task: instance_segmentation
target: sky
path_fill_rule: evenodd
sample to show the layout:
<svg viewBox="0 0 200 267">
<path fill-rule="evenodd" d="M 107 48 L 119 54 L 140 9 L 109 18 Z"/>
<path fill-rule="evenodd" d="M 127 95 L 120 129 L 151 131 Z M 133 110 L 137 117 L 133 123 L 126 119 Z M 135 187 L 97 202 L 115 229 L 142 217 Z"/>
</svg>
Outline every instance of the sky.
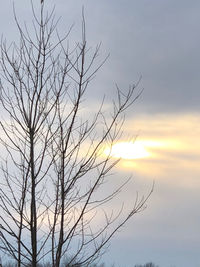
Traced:
<svg viewBox="0 0 200 267">
<path fill-rule="evenodd" d="M 106 94 L 106 105 L 110 104 L 116 91 L 115 83 L 125 92 L 130 85 L 140 81 L 135 94 L 143 90 L 142 95 L 127 112 L 124 127 L 124 136 L 121 142 L 126 143 L 126 137 L 137 136 L 131 151 L 121 148 L 113 155 L 117 157 L 117 152 L 122 158 L 116 170 L 116 179 L 132 174 L 133 180 L 128 188 L 122 194 L 125 204 L 134 200 L 137 191 L 141 195 L 147 195 L 154 181 L 154 191 L 147 203 L 147 208 L 141 213 L 136 216 L 113 238 L 108 253 L 103 256 L 102 260 L 110 267 L 112 263 L 117 267 L 132 267 L 138 263 L 142 264 L 151 261 L 162 267 L 200 267 L 200 234 L 199 230 L 200 220 L 199 204 L 200 200 L 200 79 L 199 71 L 200 67 L 200 37 L 199 33 L 200 17 L 200 2 L 196 0 L 191 1 L 185 0 L 84 0 L 46 0 L 46 5 L 49 9 L 56 5 L 56 15 L 61 18 L 59 25 L 59 31 L 65 32 L 74 24 L 70 39 L 71 44 L 79 39 L 81 26 L 81 12 L 83 5 L 86 19 L 86 34 L 88 42 L 92 47 L 102 41 L 100 57 L 105 58 L 109 53 L 109 58 L 99 71 L 88 92 L 88 101 L 92 110 Z M 4 1 L 0 11 L 0 17 L 1 33 L 10 41 L 17 36 L 12 13 L 12 1 Z M 14 1 L 19 19 L 23 21 L 30 21 L 30 1 Z M 133 153 L 133 149 L 141 149 L 146 152 L 142 154 Z"/>
</svg>

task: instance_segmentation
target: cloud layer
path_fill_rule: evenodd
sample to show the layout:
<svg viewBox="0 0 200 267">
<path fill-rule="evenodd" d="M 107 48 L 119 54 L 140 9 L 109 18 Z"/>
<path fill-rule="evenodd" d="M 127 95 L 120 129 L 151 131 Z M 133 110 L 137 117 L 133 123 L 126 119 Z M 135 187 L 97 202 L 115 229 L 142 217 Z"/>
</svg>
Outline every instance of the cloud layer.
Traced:
<svg viewBox="0 0 200 267">
<path fill-rule="evenodd" d="M 129 191 L 124 192 L 125 201 L 129 202 L 134 197 L 137 190 L 142 194 L 147 194 L 152 184 L 155 179 L 155 190 L 150 200 L 146 211 L 138 216 L 114 239 L 109 254 L 102 259 L 109 263 L 115 262 L 115 266 L 123 266 L 130 267 L 137 263 L 144 263 L 151 260 L 163 267 L 174 266 L 178 267 L 199 266 L 199 244 L 200 240 L 199 229 L 200 216 L 198 210 L 200 199 L 199 195 L 200 187 L 200 143 L 199 139 L 200 133 L 200 107 L 199 103 L 200 97 L 200 77 L 199 73 L 200 65 L 200 37 L 199 32 L 200 18 L 199 14 L 200 2 L 196 0 L 191 1 L 181 0 L 139 0 L 103 0 L 99 1 L 89 0 L 56 0 L 46 0 L 47 7 L 52 8 L 55 4 L 57 15 L 62 17 L 59 25 L 61 33 L 67 32 L 70 26 L 75 23 L 70 38 L 70 44 L 74 45 L 80 38 L 81 20 L 81 12 L 83 4 L 87 26 L 86 31 L 89 46 L 95 47 L 97 43 L 102 42 L 100 58 L 105 58 L 109 52 L 111 56 L 99 72 L 95 80 L 91 83 L 87 96 L 87 107 L 96 108 L 105 93 L 107 108 L 115 93 L 115 82 L 125 91 L 129 84 L 136 83 L 142 75 L 142 79 L 136 91 L 136 96 L 141 89 L 145 88 L 143 94 L 127 114 L 127 122 L 125 126 L 125 137 L 139 135 L 138 140 L 146 142 L 146 147 L 152 156 L 148 158 L 135 160 L 122 160 L 117 170 L 119 174 L 116 178 L 133 173 L 134 181 Z M 16 27 L 13 18 L 12 1 L 4 2 L 0 14 L 1 33 L 10 41 L 18 39 Z M 15 1 L 16 12 L 20 21 L 25 21 L 30 25 L 30 1 Z M 40 4 L 38 0 L 38 4 L 34 2 L 37 9 Z"/>
</svg>

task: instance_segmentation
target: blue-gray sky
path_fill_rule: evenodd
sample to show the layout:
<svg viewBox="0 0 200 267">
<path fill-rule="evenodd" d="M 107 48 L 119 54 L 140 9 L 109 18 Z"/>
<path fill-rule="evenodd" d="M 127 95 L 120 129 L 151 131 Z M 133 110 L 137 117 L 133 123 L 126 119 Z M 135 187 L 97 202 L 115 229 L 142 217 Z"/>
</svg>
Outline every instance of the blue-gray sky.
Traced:
<svg viewBox="0 0 200 267">
<path fill-rule="evenodd" d="M 67 31 L 70 25 L 75 23 L 70 39 L 72 44 L 79 39 L 81 24 L 81 9 L 84 4 L 86 22 L 87 42 L 93 46 L 102 41 L 101 55 L 103 59 L 110 52 L 110 57 L 100 71 L 89 89 L 88 97 L 91 105 L 100 102 L 101 97 L 106 93 L 108 104 L 115 91 L 115 83 L 125 90 L 131 83 L 135 83 L 142 76 L 138 90 L 144 88 L 143 94 L 127 115 L 128 120 L 126 126 L 127 135 L 133 133 L 139 133 L 139 139 L 159 141 L 164 144 L 157 147 L 149 145 L 149 149 L 152 150 L 152 158 L 137 160 L 137 163 L 124 162 L 118 170 L 121 175 L 133 173 L 135 186 L 133 186 L 133 192 L 124 192 L 124 198 L 128 201 L 135 197 L 135 191 L 146 194 L 150 188 L 153 180 L 155 180 L 155 189 L 148 203 L 147 209 L 130 222 L 112 241 L 110 249 L 103 259 L 108 264 L 115 263 L 116 267 L 131 267 L 135 264 L 152 261 L 163 267 L 200 267 L 200 234 L 199 230 L 200 220 L 199 206 L 200 202 L 200 144 L 199 140 L 200 132 L 200 52 L 200 36 L 199 32 L 200 18 L 200 2 L 196 0 L 98 0 L 45 0 L 48 8 L 56 5 L 56 15 L 62 17 L 59 25 L 61 33 Z M 1 1 L 0 17 L 1 33 L 10 40 L 17 38 L 12 11 L 12 1 Z M 16 11 L 21 21 L 25 20 L 30 23 L 29 0 L 15 1 Z"/>
</svg>

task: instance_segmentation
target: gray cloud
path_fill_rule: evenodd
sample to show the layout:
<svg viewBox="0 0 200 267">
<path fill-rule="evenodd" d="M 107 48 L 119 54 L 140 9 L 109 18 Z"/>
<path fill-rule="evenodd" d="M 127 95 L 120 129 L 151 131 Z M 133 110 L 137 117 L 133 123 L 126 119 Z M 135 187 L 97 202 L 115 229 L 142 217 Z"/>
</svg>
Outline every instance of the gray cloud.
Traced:
<svg viewBox="0 0 200 267">
<path fill-rule="evenodd" d="M 91 83 L 88 94 L 89 100 L 95 103 L 100 100 L 106 92 L 108 99 L 112 98 L 115 90 L 115 81 L 122 88 L 127 88 L 130 83 L 135 83 L 142 74 L 142 80 L 138 89 L 144 87 L 144 93 L 130 112 L 130 118 L 135 112 L 146 113 L 163 113 L 200 112 L 200 77 L 199 73 L 200 67 L 200 37 L 199 32 L 200 18 L 199 14 L 200 6 L 200 1 L 176 0 L 103 0 L 99 1 L 89 0 L 45 0 L 49 8 L 56 4 L 57 15 L 62 17 L 60 24 L 61 32 L 66 32 L 71 24 L 75 22 L 70 41 L 72 44 L 79 39 L 81 26 L 81 9 L 84 4 L 86 18 L 88 43 L 93 46 L 102 41 L 101 55 L 103 59 L 110 51 L 110 57 L 99 73 L 95 81 Z M 199 202 L 199 182 L 196 182 L 197 189 L 190 189 L 179 185 L 193 176 L 192 180 L 199 181 L 198 174 L 191 173 L 190 167 L 186 173 L 172 168 L 170 173 L 171 165 L 164 162 L 165 172 L 149 204 L 148 210 L 126 228 L 125 232 L 114 240 L 109 254 L 105 259 L 111 258 L 115 260 L 116 266 L 133 266 L 133 264 L 151 260 L 156 262 L 163 267 L 168 267 L 174 263 L 178 267 L 197 266 L 199 254 L 198 247 L 199 236 L 198 234 L 199 216 L 195 208 Z M 9 40 L 17 40 L 17 33 L 12 14 L 12 1 L 4 1 L 3 6 L 0 11 L 0 19 L 1 31 Z M 29 1 L 15 1 L 16 9 L 20 21 L 30 21 Z M 171 220 L 165 216 L 173 206 L 173 223 L 170 224 Z M 146 186 L 146 177 L 141 178 L 137 172 L 137 180 Z M 121 244 L 126 245 L 126 250 L 122 253 Z M 188 238 L 184 240 L 180 237 L 186 233 Z M 187 155 L 175 155 L 185 159 Z M 188 156 L 196 158 L 196 153 Z M 187 223 L 187 216 L 192 219 Z M 155 177 L 150 176 L 151 182 Z"/>
<path fill-rule="evenodd" d="M 143 112 L 188 112 L 199 111 L 200 89 L 200 77 L 199 73 L 200 65 L 200 55 L 198 52 L 200 45 L 199 27 L 200 23 L 199 11 L 200 7 L 199 1 L 162 1 L 154 0 L 150 2 L 146 0 L 136 1 L 105 0 L 99 1 L 85 0 L 71 1 L 58 0 L 56 3 L 56 9 L 57 15 L 62 17 L 60 25 L 61 31 L 67 31 L 69 26 L 75 22 L 71 37 L 71 44 L 80 38 L 81 20 L 81 9 L 84 4 L 87 27 L 87 33 L 88 43 L 92 46 L 102 41 L 102 59 L 110 52 L 110 58 L 99 72 L 96 80 L 92 84 L 89 91 L 89 97 L 99 99 L 106 93 L 109 99 L 113 95 L 115 88 L 114 84 L 117 83 L 125 90 L 131 83 L 137 82 L 138 78 L 142 75 L 141 88 L 144 87 L 144 92 L 140 100 L 136 105 L 136 110 Z M 2 27 L 2 31 L 10 39 L 16 35 L 16 29 L 13 22 L 11 9 L 12 5 L 8 2 L 1 11 L 1 16 L 0 20 Z M 27 11 L 30 3 L 23 5 L 15 0 L 16 10 L 21 21 L 26 20 L 30 21 L 30 12 Z M 48 1 L 49 8 L 55 4 L 53 0 Z"/>
<path fill-rule="evenodd" d="M 103 68 L 95 85 L 94 97 L 99 95 L 99 91 L 105 91 L 112 96 L 114 88 L 113 83 L 116 82 L 123 88 L 127 88 L 128 84 L 136 81 L 141 74 L 143 76 L 141 87 L 145 88 L 144 94 L 138 104 L 140 110 L 158 112 L 164 112 L 199 111 L 200 89 L 199 91 L 200 79 L 199 71 L 200 63 L 200 56 L 198 52 L 200 43 L 199 30 L 200 19 L 198 11 L 200 7 L 200 3 L 196 1 L 191 2 L 187 1 L 143 1 L 97 1 L 79 1 L 79 5 L 85 4 L 86 17 L 88 28 L 88 39 L 93 41 L 91 43 L 102 41 L 103 45 L 102 50 L 111 53 L 110 59 Z M 79 10 L 78 5 L 74 15 L 79 16 Z"/>
</svg>

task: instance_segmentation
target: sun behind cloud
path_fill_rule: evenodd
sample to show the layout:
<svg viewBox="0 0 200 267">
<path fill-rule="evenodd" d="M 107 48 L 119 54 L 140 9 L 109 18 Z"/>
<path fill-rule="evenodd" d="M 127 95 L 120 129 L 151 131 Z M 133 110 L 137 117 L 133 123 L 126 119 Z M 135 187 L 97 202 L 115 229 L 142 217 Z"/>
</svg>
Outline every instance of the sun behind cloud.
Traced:
<svg viewBox="0 0 200 267">
<path fill-rule="evenodd" d="M 129 160 L 133 159 L 137 159 L 149 157 L 150 155 L 150 154 L 147 150 L 142 142 L 138 141 L 134 142 L 119 142 L 115 144 L 110 148 L 106 148 L 104 151 L 105 155 L 110 156 L 116 158 L 120 158 Z"/>
</svg>

